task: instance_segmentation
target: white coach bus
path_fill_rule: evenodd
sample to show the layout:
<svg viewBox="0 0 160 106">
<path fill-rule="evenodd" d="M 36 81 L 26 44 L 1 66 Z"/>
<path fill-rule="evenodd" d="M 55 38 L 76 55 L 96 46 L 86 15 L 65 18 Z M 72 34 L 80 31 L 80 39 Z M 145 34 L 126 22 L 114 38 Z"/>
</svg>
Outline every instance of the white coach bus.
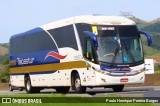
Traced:
<svg viewBox="0 0 160 106">
<path fill-rule="evenodd" d="M 71 87 L 75 92 L 80 93 L 85 92 L 87 87 L 108 87 L 112 88 L 116 92 L 122 91 L 125 84 L 139 84 L 144 83 L 145 79 L 144 64 L 144 57 L 141 38 L 140 34 L 146 35 L 148 41 L 148 45 L 151 45 L 151 38 L 149 34 L 143 31 L 139 31 L 137 28 L 136 23 L 129 19 L 113 16 L 76 16 L 44 25 L 23 33 L 15 35 L 10 38 L 10 81 L 11 85 L 17 87 L 21 88 L 25 88 L 27 93 L 37 93 L 44 88 L 50 87 L 55 88 L 57 92 L 67 93 Z"/>
</svg>

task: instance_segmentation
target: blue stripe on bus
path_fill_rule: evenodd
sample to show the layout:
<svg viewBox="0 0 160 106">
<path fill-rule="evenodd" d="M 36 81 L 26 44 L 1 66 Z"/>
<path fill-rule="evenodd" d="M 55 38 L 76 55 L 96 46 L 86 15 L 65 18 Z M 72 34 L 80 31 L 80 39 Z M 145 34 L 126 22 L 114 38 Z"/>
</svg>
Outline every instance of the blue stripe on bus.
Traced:
<svg viewBox="0 0 160 106">
<path fill-rule="evenodd" d="M 101 70 L 112 72 L 117 71 L 130 71 L 132 70 L 128 67 L 121 68 L 115 67 L 103 66 L 102 65 L 100 66 Z"/>
<path fill-rule="evenodd" d="M 60 60 L 53 57 L 49 57 L 45 59 L 45 56 L 51 51 L 57 52 L 58 54 L 58 50 L 57 49 L 53 49 L 53 50 L 40 51 L 32 53 L 24 54 L 16 55 L 12 55 L 11 53 L 10 57 L 10 61 L 16 61 L 16 65 L 12 66 L 10 66 L 11 68 L 16 67 L 30 66 L 35 65 L 47 64 L 54 63 L 60 63 Z M 29 59 L 27 58 L 31 59 L 34 58 L 33 63 L 25 64 L 19 64 L 18 59 L 18 58 L 21 59 Z"/>
</svg>

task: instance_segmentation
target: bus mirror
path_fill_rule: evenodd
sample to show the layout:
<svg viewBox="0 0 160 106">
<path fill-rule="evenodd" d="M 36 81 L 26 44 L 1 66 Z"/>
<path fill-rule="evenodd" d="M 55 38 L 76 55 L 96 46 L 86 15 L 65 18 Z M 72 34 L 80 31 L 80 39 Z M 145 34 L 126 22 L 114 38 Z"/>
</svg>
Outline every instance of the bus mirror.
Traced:
<svg viewBox="0 0 160 106">
<path fill-rule="evenodd" d="M 98 47 L 98 42 L 97 38 L 95 34 L 89 31 L 84 31 L 85 34 L 90 36 L 91 40 L 92 39 L 94 46 L 94 47 Z"/>
<path fill-rule="evenodd" d="M 151 46 L 152 42 L 152 40 L 150 34 L 144 31 L 139 31 L 139 33 L 146 36 L 147 37 L 148 45 L 149 46 Z"/>
</svg>

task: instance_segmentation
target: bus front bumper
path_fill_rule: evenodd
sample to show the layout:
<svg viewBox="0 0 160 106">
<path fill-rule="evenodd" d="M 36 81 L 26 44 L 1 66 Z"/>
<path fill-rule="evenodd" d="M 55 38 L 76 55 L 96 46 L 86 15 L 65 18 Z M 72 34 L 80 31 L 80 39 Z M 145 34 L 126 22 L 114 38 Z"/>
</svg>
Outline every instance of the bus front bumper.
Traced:
<svg viewBox="0 0 160 106">
<path fill-rule="evenodd" d="M 96 75 L 96 79 L 95 84 L 96 86 L 100 86 L 105 85 L 103 86 L 108 85 L 113 85 L 128 84 L 140 84 L 144 83 L 145 79 L 145 75 L 144 71 L 140 72 L 139 72 L 133 75 L 126 74 L 122 75 L 124 74 L 120 75 L 116 75 L 116 73 L 112 74 L 106 74 L 98 73 L 97 71 Z"/>
</svg>

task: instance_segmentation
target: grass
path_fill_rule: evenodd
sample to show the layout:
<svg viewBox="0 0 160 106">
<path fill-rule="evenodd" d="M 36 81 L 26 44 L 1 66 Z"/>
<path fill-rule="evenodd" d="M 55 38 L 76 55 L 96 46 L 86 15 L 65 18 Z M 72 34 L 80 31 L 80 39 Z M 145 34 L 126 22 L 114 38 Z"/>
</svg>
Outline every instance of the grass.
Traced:
<svg viewBox="0 0 160 106">
<path fill-rule="evenodd" d="M 16 106 L 14 105 L 19 106 L 108 106 L 106 105 L 114 106 L 118 106 L 116 105 L 121 106 L 125 106 L 123 105 L 128 106 L 156 106 L 154 104 L 150 104 L 138 103 L 130 103 L 132 104 L 125 103 L 127 104 L 121 103 L 108 103 L 110 104 L 104 103 L 75 103 L 77 104 L 73 103 L 66 103 L 68 104 L 64 103 L 57 103 L 53 104 L 51 103 L 48 103 L 44 104 L 6 104 L 4 105 L 3 103 L 3 106 Z"/>
<path fill-rule="evenodd" d="M 156 71 L 155 70 L 155 74 L 160 74 L 160 70 Z"/>
<path fill-rule="evenodd" d="M 8 104 L 3 104 L 3 106 L 29 106 L 27 105 L 32 106 L 76 106 L 74 105 L 79 106 L 104 106 L 108 105 L 113 106 L 124 106 L 124 105 L 125 104 L 125 106 L 154 106 L 156 104 L 151 103 L 105 103 L 105 99 L 107 98 L 97 98 L 100 99 L 97 101 L 100 101 L 100 103 L 89 103 L 92 102 L 96 102 L 94 101 L 92 101 L 95 99 L 96 100 L 98 99 L 94 97 L 92 97 L 93 100 L 86 98 L 82 97 L 75 97 L 71 98 L 63 94 L 43 94 L 45 95 L 41 94 L 43 95 L 36 94 L 30 95 L 32 94 L 18 94 L 14 95 L 0 95 L 0 99 L 2 97 L 8 97 L 8 98 L 10 97 L 18 99 L 19 98 L 23 98 L 21 99 L 25 98 L 25 99 L 29 98 L 33 98 L 36 97 L 34 98 L 43 97 L 50 97 L 45 99 L 48 100 L 46 99 L 51 99 L 53 101 L 55 100 L 56 102 L 57 98 L 63 99 L 62 98 L 68 101 L 70 100 L 75 102 L 76 101 L 80 102 L 78 103 L 60 103 L 62 102 L 54 103 L 41 103 L 43 104 L 37 103 L 39 104 L 33 103 L 28 104 L 22 103 L 24 104 L 18 103 L 20 104 L 16 103 Z M 120 97 L 115 95 L 114 95 L 110 97 L 113 97 L 111 98 Z M 76 99 L 77 98 L 79 99 Z"/>
<path fill-rule="evenodd" d="M 160 73 L 160 63 L 156 63 L 155 65 L 154 63 L 154 67 L 155 73 Z"/>
<path fill-rule="evenodd" d="M 160 56 L 160 51 L 156 51 L 158 52 L 151 54 L 153 55 L 148 55 L 151 56 Z"/>
</svg>

